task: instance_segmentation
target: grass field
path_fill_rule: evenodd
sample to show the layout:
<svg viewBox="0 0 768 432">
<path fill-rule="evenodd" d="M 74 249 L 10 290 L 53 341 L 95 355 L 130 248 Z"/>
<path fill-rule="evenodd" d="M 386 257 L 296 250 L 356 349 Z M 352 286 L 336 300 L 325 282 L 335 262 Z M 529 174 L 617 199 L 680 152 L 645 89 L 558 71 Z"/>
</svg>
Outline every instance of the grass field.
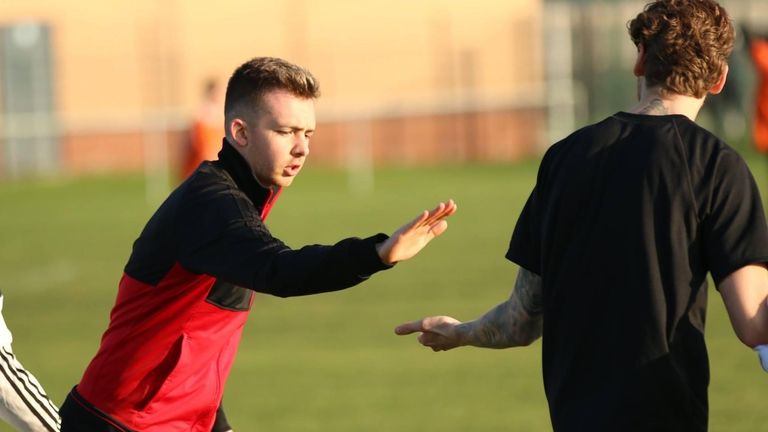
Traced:
<svg viewBox="0 0 768 432">
<path fill-rule="evenodd" d="M 292 246 L 333 242 L 341 237 L 391 231 L 421 210 L 449 197 L 460 204 L 447 233 L 419 256 L 348 291 L 305 298 L 279 299 L 263 295 L 257 297 L 225 395 L 227 412 L 237 431 L 316 431 L 544 431 L 550 429 L 540 374 L 540 341 L 527 349 L 497 350 L 464 349 L 436 354 L 417 345 L 414 337 L 396 337 L 391 329 L 398 323 L 431 314 L 449 314 L 461 319 L 474 319 L 508 296 L 517 268 L 503 258 L 514 223 L 535 178 L 536 161 L 515 165 L 396 169 L 377 170 L 374 193 L 361 196 L 351 192 L 344 172 L 309 168 L 281 198 L 268 222 L 272 232 Z M 115 295 L 117 283 L 133 241 L 157 203 L 146 204 L 142 176 L 113 176 L 0 184 L 0 286 L 6 297 L 5 317 L 14 334 L 16 356 L 40 378 L 57 404 L 61 402 L 95 352 Z M 710 391 L 710 430 L 731 432 L 764 430 L 768 424 L 768 376 L 760 371 L 755 355 L 735 339 L 716 291 L 712 290 L 707 333 L 712 371 Z M 752 165 L 758 180 L 768 178 L 763 161 Z"/>
</svg>

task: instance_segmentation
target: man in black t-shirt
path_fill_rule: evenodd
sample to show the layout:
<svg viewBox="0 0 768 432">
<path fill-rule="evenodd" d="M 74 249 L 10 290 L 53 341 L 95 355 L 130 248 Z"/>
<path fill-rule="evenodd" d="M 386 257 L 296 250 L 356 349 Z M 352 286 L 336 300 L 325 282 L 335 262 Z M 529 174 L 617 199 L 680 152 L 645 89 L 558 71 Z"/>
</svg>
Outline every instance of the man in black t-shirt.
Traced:
<svg viewBox="0 0 768 432">
<path fill-rule="evenodd" d="M 629 25 L 629 33 L 638 50 L 634 73 L 638 78 L 638 105 L 578 131 L 549 148 L 541 164 L 536 184 L 517 222 L 506 257 L 520 266 L 512 296 L 479 319 L 464 323 L 447 316 L 431 317 L 398 326 L 397 334 L 420 332 L 419 341 L 437 352 L 467 345 L 496 348 L 528 345 L 543 335 L 543 373 L 552 424 L 555 431 L 706 431 L 708 418 L 707 390 L 709 374 L 704 335 L 706 304 L 706 276 L 709 271 L 723 299 L 737 336 L 750 347 L 768 343 L 768 230 L 756 184 L 741 156 L 716 137 L 693 122 L 707 95 L 721 92 L 728 72 L 726 60 L 733 47 L 734 31 L 725 11 L 713 0 L 660 0 L 650 4 Z"/>
</svg>

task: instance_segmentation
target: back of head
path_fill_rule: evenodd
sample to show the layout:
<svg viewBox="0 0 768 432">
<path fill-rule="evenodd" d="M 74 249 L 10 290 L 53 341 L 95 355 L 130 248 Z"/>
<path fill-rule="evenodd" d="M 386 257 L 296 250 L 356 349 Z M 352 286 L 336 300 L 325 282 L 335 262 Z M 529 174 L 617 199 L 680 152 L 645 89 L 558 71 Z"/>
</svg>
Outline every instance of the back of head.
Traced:
<svg viewBox="0 0 768 432">
<path fill-rule="evenodd" d="M 708 90 L 715 85 L 723 73 L 734 44 L 734 29 L 725 9 L 713 0 L 658 0 L 648 4 L 640 14 L 627 25 L 634 44 L 643 46 L 645 51 L 645 78 L 647 87 L 660 86 L 662 92 L 690 96 L 698 98 L 705 96 Z"/>
<path fill-rule="evenodd" d="M 318 82 L 308 70 L 279 58 L 267 57 L 256 57 L 239 66 L 230 78 L 227 86 L 224 109 L 227 123 L 236 117 L 252 113 L 260 108 L 262 96 L 270 91 L 281 90 L 286 91 L 300 98 L 313 99 L 319 97 L 320 92 Z"/>
</svg>

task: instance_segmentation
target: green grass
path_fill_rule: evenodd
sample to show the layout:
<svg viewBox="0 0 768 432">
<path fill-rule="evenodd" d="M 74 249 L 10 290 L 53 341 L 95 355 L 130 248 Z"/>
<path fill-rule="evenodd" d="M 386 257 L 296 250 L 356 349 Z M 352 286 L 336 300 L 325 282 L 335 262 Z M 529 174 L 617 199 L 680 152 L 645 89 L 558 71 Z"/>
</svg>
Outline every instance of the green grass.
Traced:
<svg viewBox="0 0 768 432">
<path fill-rule="evenodd" d="M 269 219 L 270 230 L 290 245 L 333 242 L 345 236 L 388 232 L 439 200 L 455 198 L 460 210 L 451 220 L 449 231 L 419 256 L 348 291 L 304 298 L 279 299 L 261 294 L 255 302 L 225 394 L 226 410 L 237 431 L 543 431 L 550 427 L 541 381 L 540 341 L 526 349 L 498 350 L 464 349 L 436 354 L 419 346 L 413 337 L 395 337 L 393 327 L 401 322 L 433 314 L 449 314 L 461 319 L 473 319 L 508 297 L 517 268 L 503 258 L 512 228 L 536 176 L 536 161 L 516 165 L 385 169 L 377 170 L 373 193 L 357 194 L 350 190 L 345 172 L 309 168 L 281 198 Z M 132 244 L 156 204 L 146 204 L 142 176 L 120 176 L 0 184 L 0 287 L 6 296 L 5 317 L 15 336 L 14 349 L 21 362 L 36 374 L 59 404 L 95 352 L 112 306 L 118 281 Z M 731 432 L 761 430 L 768 421 L 768 376 L 761 372 L 754 354 L 735 339 L 718 296 L 712 289 L 707 335 L 712 369 L 710 430 Z M 765 160 L 752 159 L 756 178 L 768 178 Z"/>
</svg>

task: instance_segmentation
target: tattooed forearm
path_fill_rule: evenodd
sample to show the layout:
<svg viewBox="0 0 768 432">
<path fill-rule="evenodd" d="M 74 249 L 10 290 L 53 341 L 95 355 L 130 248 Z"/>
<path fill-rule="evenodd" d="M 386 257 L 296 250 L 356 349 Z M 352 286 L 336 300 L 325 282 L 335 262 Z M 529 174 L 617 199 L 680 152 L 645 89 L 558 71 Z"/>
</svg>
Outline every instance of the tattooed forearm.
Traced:
<svg viewBox="0 0 768 432">
<path fill-rule="evenodd" d="M 663 100 L 656 98 L 652 100 L 645 106 L 638 111 L 639 114 L 658 115 L 664 115 L 668 114 L 667 108 L 663 104 Z"/>
<path fill-rule="evenodd" d="M 531 316 L 536 316 L 541 314 L 543 310 L 543 304 L 541 278 L 537 275 L 521 267 L 518 272 L 515 286 L 511 298 L 517 297 L 523 309 Z"/>
<path fill-rule="evenodd" d="M 509 300 L 498 305 L 478 320 L 459 325 L 457 331 L 464 334 L 462 338 L 467 344 L 480 347 L 499 348 L 528 345 L 541 336 L 543 319 L 542 314 L 542 290 L 540 277 L 520 267 L 514 290 Z"/>
</svg>

